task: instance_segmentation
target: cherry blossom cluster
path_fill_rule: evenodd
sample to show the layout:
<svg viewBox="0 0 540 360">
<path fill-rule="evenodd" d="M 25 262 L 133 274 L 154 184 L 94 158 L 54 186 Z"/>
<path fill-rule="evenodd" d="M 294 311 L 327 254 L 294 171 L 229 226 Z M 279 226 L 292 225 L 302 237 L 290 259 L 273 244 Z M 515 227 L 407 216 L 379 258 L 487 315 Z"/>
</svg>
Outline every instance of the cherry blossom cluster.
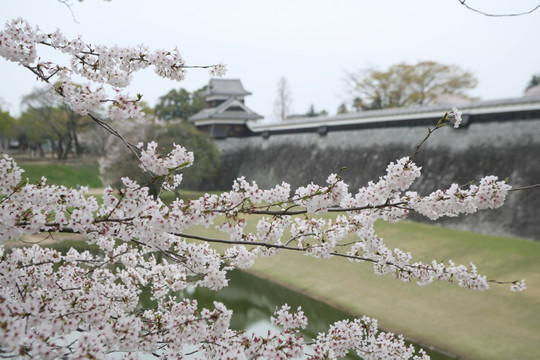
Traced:
<svg viewBox="0 0 540 360">
<path fill-rule="evenodd" d="M 460 285 L 478 290 L 486 290 L 485 277 L 478 275 L 474 266 L 411 263 L 412 254 L 387 249 L 381 239 L 374 236 L 373 223 L 393 208 L 394 201 L 405 202 L 395 193 L 408 187 L 419 170 L 406 158 L 388 166 L 386 177 L 361 189 L 354 198 L 336 176 L 329 177 L 328 186 L 307 192 L 303 187 L 289 200 L 290 187 L 285 183 L 264 191 L 241 177 L 234 183 L 232 191 L 218 195 L 209 195 L 187 202 L 179 200 L 168 206 L 148 195 L 148 189 L 126 178 L 120 191 L 105 188 L 100 206 L 94 197 L 85 196 L 86 189 L 75 190 L 46 184 L 45 180 L 38 184 L 21 183 L 22 171 L 11 158 L 5 156 L 0 162 L 3 199 L 1 203 L 2 239 L 6 240 L 41 231 L 69 231 L 87 234 L 89 242 L 98 246 L 103 255 L 93 255 L 70 250 L 66 255 L 39 247 L 14 249 L 8 254 L 2 246 L 0 280 L 2 284 L 0 315 L 6 324 L 0 335 L 2 349 L 8 353 L 23 353 L 40 358 L 52 358 L 88 352 L 102 358 L 110 351 L 124 351 L 136 359 L 135 353 L 158 352 L 165 357 L 181 354 L 186 345 L 198 345 L 200 353 L 221 358 L 248 358 L 254 354 L 271 357 L 291 358 L 304 352 L 305 342 L 295 329 L 304 327 L 306 319 L 300 311 L 290 315 L 286 306 L 277 312 L 273 322 L 283 327 L 283 331 L 266 337 L 234 334 L 228 327 L 230 312 L 218 303 L 213 310 L 198 310 L 195 302 L 182 299 L 178 292 L 189 286 L 202 286 L 217 290 L 227 285 L 226 272 L 235 267 L 246 268 L 252 265 L 258 255 L 270 256 L 278 249 L 287 249 L 290 242 L 296 242 L 296 247 L 315 257 L 337 256 L 336 246 L 349 234 L 356 234 L 359 238 L 345 255 L 354 261 L 371 261 L 379 274 L 392 273 L 405 282 L 416 279 L 422 286 L 434 280 L 456 280 Z M 373 320 L 364 319 L 354 322 L 335 323 L 327 334 L 320 334 L 314 346 L 312 359 L 341 357 L 348 350 L 355 350 L 365 358 L 414 358 L 412 349 L 403 345 L 403 339 L 385 333 L 371 332 Z M 229 234 L 235 244 L 220 254 L 209 246 L 210 240 L 198 244 L 186 241 L 189 235 L 181 234 L 194 225 L 215 223 L 218 214 L 227 214 L 219 229 Z M 142 162 L 160 175 L 191 163 L 191 155 L 179 148 L 162 158 L 156 154 L 157 145 L 152 143 L 142 153 Z M 507 189 L 488 176 L 466 197 L 479 200 L 480 208 L 500 205 Z M 341 201 L 344 205 L 356 207 L 332 220 L 309 218 L 307 212 L 337 209 L 329 207 Z M 271 215 L 258 220 L 257 233 L 244 233 L 245 221 L 240 214 L 267 212 Z M 136 311 L 139 295 L 148 290 L 160 305 L 157 310 Z M 368 196 L 375 188 L 392 197 L 392 201 L 381 201 Z M 287 204 L 301 208 L 294 218 Z M 284 245 L 282 240 L 289 226 L 291 238 Z M 513 284 L 513 290 L 524 289 L 524 282 Z M 430 204 L 445 200 L 428 196 Z M 81 333 L 76 341 L 68 340 L 75 333 Z M 45 323 L 55 325 L 44 330 Z M 156 259 L 158 252 L 162 257 L 161 262 Z"/>
<path fill-rule="evenodd" d="M 300 308 L 293 314 L 285 304 L 272 319 L 272 323 L 282 328 L 280 331 L 261 336 L 229 330 L 232 313 L 222 303 L 214 302 L 214 309 L 199 309 L 197 300 L 181 299 L 177 291 L 185 288 L 193 275 L 190 269 L 167 263 L 157 264 L 155 258 L 141 255 L 122 246 L 110 253 L 108 259 L 71 249 L 66 255 L 35 245 L 29 248 L 0 249 L 0 347 L 4 356 L 16 355 L 42 359 L 73 358 L 86 358 L 113 359 L 112 353 L 124 353 L 123 359 L 138 359 L 141 354 L 155 354 L 164 359 L 184 357 L 186 347 L 204 358 L 235 359 L 248 359 L 254 357 L 287 359 L 300 357 L 305 351 L 306 342 L 298 330 L 307 326 L 307 320 Z M 369 353 L 374 345 L 380 353 L 390 353 L 409 358 L 410 348 L 399 349 L 403 340 L 377 330 L 376 325 L 371 327 L 371 339 L 355 336 L 344 340 L 359 353 Z M 143 310 L 138 309 L 139 295 L 148 290 L 157 301 L 157 307 Z M 324 334 L 319 334 L 316 349 L 326 349 Z M 311 359 L 330 358 L 315 352 Z M 110 266 L 119 262 L 123 266 Z M 373 321 L 364 317 L 363 322 Z M 348 330 L 352 335 L 354 327 Z M 379 339 L 373 338 L 376 333 Z"/>
<path fill-rule="evenodd" d="M 300 307 L 293 313 L 287 304 L 276 311 L 271 323 L 282 329 L 263 336 L 230 330 L 231 311 L 217 301 L 211 309 L 199 308 L 197 301 L 184 298 L 183 291 L 193 286 L 219 290 L 228 285 L 227 272 L 235 268 L 248 269 L 259 256 L 272 256 L 282 250 L 297 251 L 316 258 L 345 257 L 352 261 L 372 263 L 376 274 L 391 274 L 398 279 L 426 285 L 436 280 L 450 282 L 478 291 L 487 290 L 489 283 L 474 265 L 457 265 L 453 262 L 414 262 L 412 254 L 397 249 L 389 249 L 375 232 L 374 225 L 377 220 L 400 221 L 413 211 L 433 219 L 500 207 L 511 188 L 491 175 L 465 190 L 456 185 L 424 196 L 407 190 L 422 173 L 411 157 L 401 158 L 389 164 L 383 177 L 351 193 L 346 183 L 336 174 L 329 175 L 325 186 L 310 184 L 295 190 L 291 197 L 291 186 L 285 182 L 266 190 L 242 177 L 235 181 L 230 191 L 189 200 L 177 199 L 168 205 L 149 195 L 149 189 L 126 177 L 120 189 L 105 188 L 99 201 L 84 188 L 74 189 L 48 184 L 44 177 L 39 183 L 28 183 L 14 160 L 4 155 L 0 160 L 0 243 L 39 233 L 75 233 L 85 235 L 85 241 L 98 249 L 94 252 L 71 250 L 63 253 L 36 245 L 29 247 L 11 247 L 0 245 L 0 354 L 4 357 L 25 357 L 38 359 L 75 358 L 109 359 L 117 352 L 125 359 L 136 359 L 143 354 L 152 354 L 161 359 L 182 358 L 189 353 L 201 358 L 238 359 L 266 358 L 279 359 L 295 358 L 307 353 L 310 359 L 336 359 L 353 350 L 364 359 L 428 359 L 422 351 L 416 354 L 412 346 L 406 346 L 402 337 L 379 331 L 376 320 L 366 318 L 337 322 L 315 339 L 304 339 L 300 331 L 308 323 Z M 125 47 L 86 44 L 81 37 L 69 40 L 58 30 L 48 34 L 20 19 L 7 23 L 0 35 L 0 56 L 25 67 L 52 86 L 51 90 L 80 114 L 94 114 L 107 103 L 109 118 L 122 120 L 141 115 L 137 97 L 133 99 L 120 90 L 130 84 L 134 72 L 152 66 L 159 77 L 183 80 L 187 66 L 177 50 L 150 52 L 145 46 Z M 182 175 L 177 172 L 193 164 L 193 154 L 178 145 L 168 154 L 161 155 L 155 142 L 138 145 L 140 166 L 154 174 L 154 180 L 165 179 L 164 188 L 171 189 L 180 185 Z M 70 64 L 62 66 L 39 60 L 37 53 L 38 46 L 46 46 L 68 55 Z M 195 226 L 213 226 L 224 235 L 218 239 L 198 236 Z M 461 112 L 454 108 L 441 119 L 436 129 L 452 121 L 457 128 L 461 120 Z M 223 75 L 226 66 L 220 64 L 208 67 L 213 76 Z M 526 289 L 525 281 L 511 281 L 511 291 Z M 141 297 L 150 297 L 156 305 L 150 308 L 141 307 Z M 87 83 L 77 86 L 73 76 L 83 77 Z M 248 221 L 257 221 L 256 230 L 249 232 Z M 109 97 L 105 88 L 112 86 L 115 96 Z M 213 243 L 223 244 L 218 252 Z M 339 214 L 321 217 L 324 212 Z"/>
<path fill-rule="evenodd" d="M 245 177 L 241 177 L 233 181 L 232 191 L 228 193 L 226 197 L 222 197 L 223 200 L 229 200 L 232 206 L 235 206 L 248 200 L 253 204 L 261 204 L 262 202 L 273 203 L 284 203 L 289 200 L 290 192 L 290 185 L 284 182 L 282 184 L 278 185 L 271 189 L 260 189 L 254 181 L 250 183 L 245 180 Z"/>
<path fill-rule="evenodd" d="M 0 177 L 0 190 L 2 194 L 6 195 L 13 191 L 16 185 L 21 181 L 22 177 L 23 170 L 17 166 L 16 162 L 11 158 L 8 155 L 4 154 L 0 160 L 0 172 L 2 173 L 2 177 Z"/>
<path fill-rule="evenodd" d="M 84 198 L 88 189 L 84 187 L 77 189 L 69 189 L 63 186 L 51 185 L 46 184 L 46 179 L 42 178 L 41 183 L 20 185 L 22 171 L 10 157 L 4 155 L 4 158 L 0 160 L 1 176 L 4 180 L 0 189 L 1 193 L 4 197 L 0 202 L 0 228 L 2 236 L 0 240 L 18 239 L 25 234 L 31 234 L 41 231 L 57 231 L 59 226 L 68 227 L 77 232 L 85 233 L 94 220 L 97 203 L 95 198 Z"/>
<path fill-rule="evenodd" d="M 312 183 L 305 187 L 301 187 L 296 190 L 296 195 L 293 199 L 296 204 L 302 207 L 305 207 L 308 212 L 312 213 L 316 212 L 320 213 L 326 211 L 328 207 L 338 204 L 348 192 L 348 185 L 339 180 L 341 179 L 335 174 L 331 174 L 326 181 L 329 186 L 323 187 L 319 186 Z"/>
<path fill-rule="evenodd" d="M 313 346 L 315 354 L 311 359 L 333 359 L 345 357 L 351 348 L 363 359 L 410 359 L 418 360 L 430 358 L 421 349 L 417 356 L 412 345 L 407 346 L 403 338 L 400 336 L 396 339 L 392 333 L 388 333 L 378 332 L 378 325 L 376 320 L 365 317 L 352 321 L 346 320 L 337 322 L 330 327 L 329 331 L 325 334 L 319 334 L 316 342 Z"/>
<path fill-rule="evenodd" d="M 227 69 L 226 65 L 222 63 L 219 63 L 219 64 L 211 66 L 210 71 L 210 75 L 213 76 L 218 77 L 222 77 L 226 75 Z"/>
<path fill-rule="evenodd" d="M 351 208 L 374 207 L 383 205 L 393 200 L 399 199 L 397 195 L 402 191 L 409 188 L 412 184 L 421 174 L 421 168 L 416 166 L 407 156 L 396 161 L 396 163 L 392 162 L 387 166 L 386 175 L 382 177 L 375 183 L 370 181 L 367 186 L 358 190 L 353 198 L 351 194 L 347 194 L 341 199 L 340 206 L 346 208 Z"/>
<path fill-rule="evenodd" d="M 451 111 L 450 111 L 448 115 L 452 118 L 454 124 L 454 128 L 458 128 L 460 125 L 462 121 L 462 116 L 461 118 L 462 112 L 460 111 L 455 107 L 453 107 Z"/>
<path fill-rule="evenodd" d="M 424 197 L 420 196 L 415 192 L 407 192 L 407 196 L 409 205 L 413 210 L 433 220 L 443 216 L 454 217 L 463 214 L 468 214 L 476 212 L 477 210 L 492 209 L 502 206 L 511 186 L 502 181 L 498 181 L 497 176 L 488 176 L 481 179 L 479 185 L 472 185 L 467 189 L 461 189 L 457 184 L 453 184 L 448 190 L 438 190 Z"/>
<path fill-rule="evenodd" d="M 525 284 L 525 280 L 523 279 L 519 281 L 514 283 L 515 284 L 511 285 L 511 291 L 518 292 L 520 292 L 526 290 L 527 288 Z"/>
<path fill-rule="evenodd" d="M 153 66 L 156 74 L 161 77 L 178 81 L 182 81 L 185 77 L 188 66 L 179 53 L 178 49 L 150 51 L 146 46 L 122 47 L 115 45 L 111 47 L 86 43 L 80 36 L 70 40 L 59 30 L 49 33 L 43 31 L 38 27 L 32 27 L 25 19 L 19 18 L 7 22 L 3 31 L 0 31 L 0 56 L 27 68 L 36 74 L 41 80 L 54 85 L 54 91 L 61 95 L 66 103 L 70 104 L 74 110 L 84 115 L 98 111 L 101 105 L 107 103 L 111 105 L 107 112 L 109 118 L 114 120 L 141 116 L 142 112 L 137 103 L 140 97 L 133 98 L 119 90 L 129 86 L 135 72 Z M 68 64 L 60 65 L 38 59 L 38 46 L 49 47 L 69 56 Z M 208 68 L 212 76 L 223 76 L 226 72 L 225 64 L 198 67 Z M 105 92 L 104 85 L 112 86 L 115 96 L 111 97 Z M 78 82 L 76 76 L 90 81 L 80 86 L 73 85 Z"/>
<path fill-rule="evenodd" d="M 158 152 L 157 149 L 158 143 L 151 141 L 153 142 L 148 143 L 145 151 L 143 147 L 144 143 L 139 143 L 138 146 L 141 151 L 139 159 L 140 163 L 140 167 L 160 176 L 164 176 L 183 168 L 191 166 L 194 160 L 193 153 L 188 151 L 183 147 L 179 145 L 173 144 L 173 149 L 165 156 Z"/>
<path fill-rule="evenodd" d="M 294 314 L 289 312 L 290 306 L 284 304 L 281 308 L 276 310 L 274 315 L 275 315 L 272 319 L 272 323 L 277 326 L 281 326 L 285 330 L 299 328 L 305 328 L 307 325 L 307 319 L 304 314 L 300 306 Z"/>
<path fill-rule="evenodd" d="M 84 353 L 103 358 L 111 351 L 123 351 L 135 359 L 138 353 L 157 353 L 167 357 L 182 354 L 186 346 L 197 346 L 202 355 L 224 358 L 248 358 L 255 355 L 276 358 L 291 358 L 305 351 L 306 342 L 296 330 L 306 325 L 301 309 L 290 315 L 286 306 L 277 312 L 273 321 L 284 329 L 264 337 L 238 334 L 228 328 L 230 312 L 218 303 L 213 310 L 198 310 L 195 302 L 183 299 L 180 291 L 190 286 L 201 286 L 216 290 L 227 286 L 227 271 L 236 268 L 249 268 L 259 256 L 272 256 L 280 250 L 296 250 L 315 257 L 342 256 L 356 262 L 371 262 L 377 275 L 391 274 L 401 280 L 426 285 L 435 280 L 455 282 L 460 286 L 479 291 L 489 288 L 485 276 L 478 274 L 476 267 L 436 262 L 429 263 L 413 262 L 412 254 L 387 247 L 374 231 L 374 223 L 379 219 L 395 221 L 405 218 L 409 211 L 453 217 L 459 205 L 468 212 L 501 206 L 510 187 L 490 175 L 465 191 L 453 185 L 452 190 L 422 197 L 406 191 L 421 171 L 408 157 L 389 164 L 385 176 L 352 194 L 338 176 L 331 174 L 324 188 L 313 184 L 297 189 L 290 198 L 290 185 L 283 183 L 266 191 L 240 177 L 235 181 L 231 191 L 187 201 L 178 199 L 169 206 L 149 195 L 148 189 L 127 178 L 123 179 L 124 186 L 118 190 L 106 188 L 99 203 L 94 196 L 87 196 L 87 189 L 74 189 L 48 184 L 45 179 L 35 185 L 21 180 L 22 171 L 13 159 L 5 155 L 0 161 L 1 190 L 3 197 L 0 203 L 0 240 L 19 239 L 22 235 L 43 232 L 73 232 L 87 235 L 89 243 L 97 245 L 100 250 L 96 255 L 71 249 L 66 255 L 37 246 L 0 251 L 0 314 L 5 320 L 0 346 L 7 353 L 21 353 L 40 358 L 69 357 Z M 363 319 L 355 322 L 335 323 L 327 334 L 320 334 L 312 348 L 314 359 L 341 357 L 347 349 L 356 351 L 364 358 L 422 358 L 424 354 L 412 355 L 412 349 L 403 345 L 403 339 L 386 333 L 370 334 L 372 320 Z M 155 142 L 140 147 L 142 164 L 158 176 L 166 176 L 192 163 L 193 156 L 178 145 L 167 155 L 159 156 Z M 201 238 L 188 230 L 196 225 L 215 226 L 230 238 L 216 240 L 230 246 L 219 253 L 209 245 L 216 239 Z M 137 304 L 145 290 L 160 304 L 156 310 L 137 311 Z M 246 215 L 267 215 L 257 220 L 257 230 L 253 233 L 246 231 Z M 342 213 L 334 218 L 317 218 L 310 215 L 322 211 Z M 525 282 L 512 282 L 512 291 L 525 290 Z M 44 324 L 55 325 L 43 331 Z M 67 339 L 78 333 L 76 341 Z M 188 239 L 204 240 L 196 244 Z"/>
</svg>

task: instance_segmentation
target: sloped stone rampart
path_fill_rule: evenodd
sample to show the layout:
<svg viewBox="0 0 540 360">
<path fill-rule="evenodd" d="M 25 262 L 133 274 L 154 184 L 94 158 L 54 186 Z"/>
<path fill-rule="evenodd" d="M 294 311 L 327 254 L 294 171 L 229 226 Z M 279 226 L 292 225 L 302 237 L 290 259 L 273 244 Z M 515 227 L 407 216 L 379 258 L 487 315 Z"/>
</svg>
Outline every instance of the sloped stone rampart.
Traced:
<svg viewBox="0 0 540 360">
<path fill-rule="evenodd" d="M 268 138 L 257 136 L 245 138 L 230 138 L 216 142 L 222 151 L 222 168 L 218 187 L 228 189 L 236 177 L 243 176 L 249 181 L 254 180 L 262 187 L 270 187 L 282 181 L 289 182 L 293 188 L 312 182 L 323 185 L 328 175 L 347 166 L 342 175 L 352 191 L 385 174 L 386 164 L 399 158 L 413 154 L 416 146 L 426 135 L 427 129 L 421 126 L 337 131 L 330 131 L 325 135 L 307 133 L 272 135 Z M 422 195 L 439 188 L 445 188 L 454 183 L 463 184 L 487 175 L 495 175 L 502 179 L 508 178 L 515 188 L 540 183 L 540 120 L 518 120 L 504 122 L 472 123 L 466 128 L 454 129 L 448 126 L 434 133 L 414 160 L 422 169 L 423 176 L 412 187 Z M 480 212 L 469 216 L 436 220 L 436 224 L 484 233 L 514 236 L 540 240 L 540 188 L 526 191 L 512 192 L 506 204 L 500 209 Z M 417 216 L 411 216 L 414 220 L 432 222 Z"/>
</svg>

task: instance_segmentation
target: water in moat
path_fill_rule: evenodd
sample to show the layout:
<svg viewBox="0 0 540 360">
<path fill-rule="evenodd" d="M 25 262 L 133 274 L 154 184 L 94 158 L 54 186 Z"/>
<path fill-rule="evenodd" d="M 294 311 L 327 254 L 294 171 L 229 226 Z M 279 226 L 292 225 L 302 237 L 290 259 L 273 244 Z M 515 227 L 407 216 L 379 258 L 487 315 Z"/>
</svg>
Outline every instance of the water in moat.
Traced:
<svg viewBox="0 0 540 360">
<path fill-rule="evenodd" d="M 308 325 L 302 332 L 306 340 L 316 339 L 318 332 L 325 332 L 332 323 L 345 319 L 354 319 L 352 315 L 309 297 L 300 293 L 247 273 L 239 271 L 228 272 L 229 286 L 217 292 L 202 288 L 196 288 L 185 291 L 183 295 L 188 298 L 197 299 L 200 308 L 204 307 L 213 309 L 213 301 L 220 301 L 233 311 L 231 322 L 231 328 L 237 330 L 243 330 L 265 336 L 268 330 L 277 329 L 270 322 L 270 318 L 276 309 L 286 303 L 294 310 L 300 305 L 308 319 Z M 426 350 L 432 359 L 445 360 L 453 358 Z M 349 354 L 346 359 L 360 359 L 354 354 Z"/>
</svg>

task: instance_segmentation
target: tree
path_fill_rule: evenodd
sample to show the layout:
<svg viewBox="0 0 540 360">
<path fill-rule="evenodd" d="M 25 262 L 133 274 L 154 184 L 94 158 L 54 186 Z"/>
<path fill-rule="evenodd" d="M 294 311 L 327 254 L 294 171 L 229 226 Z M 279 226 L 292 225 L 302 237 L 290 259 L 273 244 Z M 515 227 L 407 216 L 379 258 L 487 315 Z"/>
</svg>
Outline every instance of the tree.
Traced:
<svg viewBox="0 0 540 360">
<path fill-rule="evenodd" d="M 53 128 L 48 126 L 46 122 L 43 118 L 45 116 L 61 116 L 61 114 L 57 111 L 52 110 L 52 108 L 47 108 L 51 113 L 44 111 L 39 112 L 37 109 L 28 108 L 17 118 L 19 146 L 20 150 L 24 152 L 30 149 L 30 152 L 37 151 L 41 157 L 45 157 L 45 151 L 44 147 L 48 147 L 50 145 L 51 150 L 56 153 L 57 158 L 61 158 L 64 152 L 64 148 L 59 148 L 56 144 L 56 136 Z"/>
<path fill-rule="evenodd" d="M 345 103 L 341 103 L 343 104 L 340 104 L 337 110 L 337 114 L 345 114 L 349 112 L 347 108 L 347 105 Z"/>
<path fill-rule="evenodd" d="M 316 111 L 313 104 L 311 104 L 310 107 L 305 115 L 307 117 L 326 116 L 328 115 L 328 112 L 326 110 Z"/>
<path fill-rule="evenodd" d="M 89 119 L 73 110 L 70 106 L 57 101 L 49 96 L 47 89 L 35 89 L 29 94 L 25 96 L 22 102 L 25 109 L 19 121 L 22 130 L 33 144 L 41 150 L 41 146 L 44 141 L 49 141 L 58 159 L 66 159 L 70 153 L 74 152 L 78 156 L 82 154 L 83 150 L 79 140 L 79 133 L 85 130 L 89 127 L 90 123 Z"/>
<path fill-rule="evenodd" d="M 7 249 L 0 244 L 0 355 L 7 358 L 19 357 L 44 359 L 107 358 L 119 351 L 124 359 L 138 358 L 138 352 L 162 358 L 183 358 L 186 352 L 202 357 L 223 359 L 254 358 L 295 358 L 309 351 L 311 360 L 342 357 L 353 349 L 361 357 L 373 359 L 427 359 L 426 355 L 405 344 L 404 339 L 378 330 L 376 321 L 368 318 L 337 322 L 311 342 L 311 351 L 297 330 L 306 326 L 307 321 L 301 309 L 291 309 L 286 304 L 276 311 L 271 321 L 281 329 L 259 336 L 230 329 L 231 311 L 217 301 L 212 309 L 199 309 L 197 302 L 182 297 L 179 291 L 191 286 L 219 290 L 227 285 L 227 272 L 234 268 L 249 268 L 258 256 L 271 256 L 280 251 L 297 251 L 316 258 L 343 257 L 355 262 L 372 264 L 378 275 L 391 274 L 401 280 L 427 285 L 436 279 L 479 291 L 487 290 L 490 284 L 506 282 L 490 280 L 478 273 L 475 266 L 456 265 L 452 262 L 412 262 L 412 255 L 389 247 L 375 234 L 374 221 L 399 221 L 414 212 L 433 218 L 458 215 L 501 206 L 510 190 L 509 185 L 493 176 L 481 178 L 479 184 L 461 187 L 456 184 L 425 196 L 407 190 L 421 174 L 413 160 L 432 133 L 449 124 L 460 126 L 461 112 L 452 108 L 431 128 L 412 154 L 389 164 L 385 175 L 352 194 L 338 174 L 331 174 L 324 186 L 311 183 L 291 193 L 290 185 L 283 183 L 271 189 L 262 189 L 242 178 L 236 179 L 230 191 L 189 200 L 176 199 L 170 206 L 148 195 L 149 189 L 128 178 L 124 178 L 120 189 L 106 188 L 100 200 L 87 194 L 87 189 L 71 189 L 47 184 L 46 179 L 35 185 L 21 181 L 22 171 L 8 155 L 0 159 L 0 241 L 17 239 L 26 234 L 47 233 L 79 233 L 100 250 L 94 253 L 71 248 L 64 253 L 40 245 Z M 106 122 L 96 116 L 101 104 L 111 102 L 107 117 L 117 120 L 142 119 L 137 100 L 124 94 L 108 97 L 100 82 L 117 84 L 124 74 L 126 87 L 133 72 L 152 65 L 161 76 L 181 80 L 186 66 L 176 52 L 151 52 L 143 48 L 109 48 L 85 43 L 79 38 L 70 42 L 58 31 L 47 35 L 19 19 L 9 22 L 0 34 L 0 56 L 24 66 L 46 83 L 58 75 L 63 82 L 53 88 L 77 112 L 88 116 L 118 138 L 137 159 L 152 181 L 160 181 L 164 189 L 175 189 L 182 181 L 180 172 L 194 164 L 193 154 L 177 144 L 169 153 L 161 153 L 157 142 L 133 145 Z M 69 65 L 60 66 L 37 59 L 36 46 L 61 51 L 70 57 Z M 213 224 L 224 234 L 218 240 L 197 235 L 197 226 Z M 72 87 L 72 68 L 99 86 Z M 246 218 L 253 217 L 257 224 L 256 232 L 246 231 Z M 340 213 L 334 222 L 317 216 L 324 212 Z M 524 281 L 510 281 L 512 290 L 525 289 Z M 222 65 L 210 66 L 212 75 L 222 73 Z M 150 296 L 153 305 L 147 307 L 139 301 Z M 348 233 L 356 237 L 354 241 L 341 242 Z M 281 241 L 286 229 L 292 234 Z M 221 244 L 222 248 L 212 248 L 209 244 Z M 101 56 L 114 61 L 99 61 Z M 105 74 L 115 74 L 114 80 Z"/>
<path fill-rule="evenodd" d="M 9 139 L 13 137 L 16 133 L 15 124 L 15 120 L 8 111 L 3 111 L 0 107 L 0 150 L 6 149 L 8 147 L 8 143 Z"/>
<path fill-rule="evenodd" d="M 146 118 L 146 121 L 138 122 L 126 122 L 121 125 L 124 135 L 145 142 L 156 141 L 164 151 L 168 152 L 172 150 L 175 143 L 181 143 L 187 149 L 195 154 L 195 161 L 193 165 L 183 171 L 183 188 L 193 190 L 210 190 L 220 167 L 220 153 L 212 138 L 196 129 L 192 124 L 185 122 L 176 122 L 156 123 Z M 100 169 L 104 183 L 116 187 L 122 187 L 122 178 L 127 176 L 141 184 L 148 184 L 151 194 L 155 196 L 159 193 L 162 181 L 153 181 L 144 170 L 137 165 L 136 156 L 123 150 L 123 145 L 114 138 L 110 138 L 106 147 L 106 156 L 100 160 Z"/>
<path fill-rule="evenodd" d="M 160 97 L 158 103 L 155 107 L 155 114 L 161 119 L 168 121 L 174 119 L 181 119 L 185 121 L 190 117 L 206 107 L 205 99 L 199 94 L 205 90 L 207 86 L 204 87 L 191 93 L 183 88 L 170 90 L 167 94 Z"/>
<path fill-rule="evenodd" d="M 356 112 L 362 111 L 365 107 L 361 98 L 359 97 L 355 97 L 352 102 L 352 106 Z"/>
<path fill-rule="evenodd" d="M 277 91 L 276 98 L 274 102 L 274 117 L 280 121 L 285 121 L 290 112 L 290 109 L 292 101 L 290 88 L 288 82 L 286 78 L 282 76 L 278 82 L 277 87 Z"/>
<path fill-rule="evenodd" d="M 540 92 L 540 74 L 534 74 L 530 80 L 524 92 L 527 95 L 539 94 Z"/>
<path fill-rule="evenodd" d="M 371 69 L 358 73 L 347 73 L 347 78 L 352 88 L 352 93 L 355 98 L 355 104 L 360 104 L 364 110 L 411 106 L 416 105 L 429 105 L 437 102 L 438 98 L 447 95 L 458 95 L 466 99 L 470 99 L 462 90 L 471 89 L 477 85 L 477 81 L 473 74 L 455 65 L 446 65 L 431 61 L 425 61 L 412 65 L 401 63 L 391 66 L 387 71 L 379 71 Z"/>
</svg>

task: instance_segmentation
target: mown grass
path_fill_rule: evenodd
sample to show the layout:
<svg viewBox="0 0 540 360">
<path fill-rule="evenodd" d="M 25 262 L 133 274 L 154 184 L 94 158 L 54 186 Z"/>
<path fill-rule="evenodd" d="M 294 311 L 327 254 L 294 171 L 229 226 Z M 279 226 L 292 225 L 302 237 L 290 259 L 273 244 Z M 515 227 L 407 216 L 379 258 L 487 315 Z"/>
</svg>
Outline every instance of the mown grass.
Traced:
<svg viewBox="0 0 540 360">
<path fill-rule="evenodd" d="M 178 193 L 178 198 L 184 200 L 184 201 L 193 200 L 197 199 L 206 193 L 200 191 L 186 190 L 179 190 Z M 166 204 L 171 204 L 177 197 L 175 193 L 171 191 L 165 191 L 159 195 L 160 199 Z M 216 191 L 209 191 L 208 194 L 219 194 L 222 192 Z"/>
<path fill-rule="evenodd" d="M 49 184 L 63 185 L 70 187 L 87 186 L 91 188 L 101 188 L 103 185 L 99 177 L 99 171 L 97 163 L 93 162 L 88 163 L 69 164 L 49 163 L 41 163 L 37 164 L 33 163 L 22 163 L 18 165 L 25 170 L 22 176 L 29 179 L 33 183 L 40 181 L 41 177 L 45 176 Z"/>
<path fill-rule="evenodd" d="M 374 317 L 385 330 L 404 334 L 411 340 L 425 346 L 431 346 L 460 358 L 471 359 L 531 359 L 540 358 L 539 334 L 540 330 L 540 243 L 518 239 L 490 236 L 410 222 L 402 222 L 397 224 L 377 223 L 377 229 L 388 245 L 412 252 L 415 260 L 451 260 L 467 265 L 472 261 L 477 265 L 480 273 L 488 275 L 488 279 L 505 280 L 526 279 L 528 290 L 522 293 L 512 293 L 507 285 L 495 285 L 487 292 L 479 293 L 461 288 L 456 284 L 436 283 L 423 287 L 410 283 L 404 283 L 389 276 L 375 276 L 369 263 L 352 263 L 343 259 L 334 258 L 321 260 L 311 258 L 296 252 L 282 252 L 271 258 L 259 258 L 250 270 L 254 274 L 304 293 L 354 314 Z M 199 236 L 219 237 L 215 229 L 201 227 L 195 230 Z M 247 230 L 254 231 L 254 223 L 250 223 Z"/>
</svg>

